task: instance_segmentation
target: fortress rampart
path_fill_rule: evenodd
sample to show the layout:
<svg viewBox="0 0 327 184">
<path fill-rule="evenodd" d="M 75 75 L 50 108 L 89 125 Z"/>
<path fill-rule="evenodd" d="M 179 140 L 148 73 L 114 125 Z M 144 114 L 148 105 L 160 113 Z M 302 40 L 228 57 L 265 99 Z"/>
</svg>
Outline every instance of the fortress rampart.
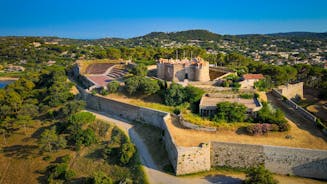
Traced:
<svg viewBox="0 0 327 184">
<path fill-rule="evenodd" d="M 163 138 L 167 153 L 176 175 L 181 175 L 210 170 L 212 167 L 223 166 L 242 168 L 253 166 L 260 164 L 264 164 L 267 169 L 274 173 L 283 174 L 289 174 L 298 176 L 314 178 L 327 180 L 327 150 L 318 150 L 286 147 L 259 145 L 243 144 L 224 142 L 215 142 L 203 143 L 196 147 L 185 147 L 179 146 L 175 143 L 174 138 L 169 129 L 168 124 L 172 116 L 168 113 L 152 109 L 136 106 L 90 94 L 86 91 L 81 89 L 81 96 L 87 101 L 87 107 L 95 110 L 104 112 L 125 118 L 132 121 L 139 121 L 163 129 Z"/>
</svg>

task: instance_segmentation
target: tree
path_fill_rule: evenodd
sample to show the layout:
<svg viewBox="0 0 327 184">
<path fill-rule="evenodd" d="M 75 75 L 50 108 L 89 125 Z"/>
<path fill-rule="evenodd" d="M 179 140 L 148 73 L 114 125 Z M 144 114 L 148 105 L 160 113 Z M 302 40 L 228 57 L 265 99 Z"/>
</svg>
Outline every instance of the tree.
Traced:
<svg viewBox="0 0 327 184">
<path fill-rule="evenodd" d="M 114 93 L 118 91 L 120 84 L 118 81 L 112 81 L 107 84 L 107 88 L 109 93 Z"/>
<path fill-rule="evenodd" d="M 121 57 L 121 51 L 119 49 L 113 48 L 108 48 L 107 51 L 107 57 L 110 59 L 120 59 Z"/>
<path fill-rule="evenodd" d="M 164 103 L 167 105 L 172 106 L 176 106 L 180 105 L 185 102 L 185 100 L 187 97 L 186 93 L 185 95 L 185 91 L 183 87 L 183 86 L 180 85 L 175 83 L 172 83 L 169 88 L 168 88 L 164 94 Z"/>
<path fill-rule="evenodd" d="M 245 120 L 246 116 L 246 112 L 247 108 L 242 104 L 234 102 L 235 103 L 227 102 L 221 102 L 217 104 L 217 113 L 214 117 L 214 120 L 218 121 L 237 122 L 241 122 Z"/>
<path fill-rule="evenodd" d="M 42 151 L 46 151 L 53 152 L 51 151 L 56 150 L 67 147 L 66 146 L 66 142 L 67 143 L 64 137 L 60 136 L 59 137 L 56 133 L 56 127 L 52 127 L 51 129 L 46 129 L 41 135 L 38 142 L 39 146 Z"/>
<path fill-rule="evenodd" d="M 74 123 L 83 125 L 85 124 L 89 124 L 95 121 L 95 115 L 91 114 L 93 113 L 87 112 L 79 112 L 69 117 L 69 119 L 68 119 L 70 123 L 74 124 L 76 124 Z"/>
<path fill-rule="evenodd" d="M 140 85 L 140 77 L 136 76 L 128 78 L 125 81 L 125 88 L 127 92 L 131 95 L 136 93 Z"/>
<path fill-rule="evenodd" d="M 261 165 L 257 167 L 253 167 L 249 169 L 248 170 L 246 173 L 246 178 L 244 182 L 246 184 L 277 184 L 278 182 L 278 181 L 274 179 L 272 173 L 265 169 L 263 165 Z"/>
<path fill-rule="evenodd" d="M 141 82 L 140 84 L 140 88 L 143 93 L 147 95 L 150 95 L 155 93 L 160 90 L 160 88 L 157 82 L 154 80 L 147 78 L 142 78 L 144 79 L 139 82 Z"/>
<path fill-rule="evenodd" d="M 132 158 L 136 151 L 134 145 L 132 143 L 128 142 L 126 143 L 124 143 L 121 147 L 120 153 L 121 153 L 120 161 L 122 164 L 126 164 L 129 163 L 130 159 Z"/>
<path fill-rule="evenodd" d="M 104 173 L 100 171 L 99 172 L 95 172 L 90 180 L 90 183 L 93 184 L 111 184 L 113 183 L 111 178 Z"/>
<path fill-rule="evenodd" d="M 146 76 L 148 71 L 147 68 L 147 66 L 141 63 L 142 64 L 137 64 L 137 65 L 133 67 L 131 73 L 137 76 Z"/>
<path fill-rule="evenodd" d="M 188 100 L 190 103 L 194 103 L 200 101 L 201 98 L 204 93 L 205 92 L 201 89 L 193 86 L 188 86 L 186 87 L 185 88 L 185 93 L 187 96 Z"/>
</svg>

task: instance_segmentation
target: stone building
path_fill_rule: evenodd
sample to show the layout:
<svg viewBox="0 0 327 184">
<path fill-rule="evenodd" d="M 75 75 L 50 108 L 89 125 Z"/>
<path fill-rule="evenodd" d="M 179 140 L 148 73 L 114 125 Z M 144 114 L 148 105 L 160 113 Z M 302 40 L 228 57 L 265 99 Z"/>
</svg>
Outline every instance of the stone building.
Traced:
<svg viewBox="0 0 327 184">
<path fill-rule="evenodd" d="M 290 84 L 279 86 L 278 85 L 277 91 L 278 91 L 284 96 L 289 99 L 296 98 L 304 99 L 303 98 L 303 82 L 301 82 L 294 84 Z"/>
<path fill-rule="evenodd" d="M 242 78 L 244 80 L 240 82 L 242 90 L 243 89 L 253 89 L 254 87 L 254 83 L 260 80 L 260 79 L 264 79 L 264 76 L 261 74 L 244 74 Z"/>
<path fill-rule="evenodd" d="M 212 116 L 216 114 L 217 112 L 217 103 L 224 102 L 239 103 L 245 105 L 247 109 L 247 114 L 249 115 L 253 115 L 262 108 L 262 104 L 255 98 L 249 99 L 244 99 L 236 97 L 228 97 L 216 96 L 208 94 L 204 95 L 203 95 L 200 101 L 199 108 L 199 114 L 202 116 Z"/>
<path fill-rule="evenodd" d="M 205 61 L 201 58 L 185 59 L 180 60 L 178 59 L 163 59 L 161 58 L 157 64 L 157 74 L 158 78 L 165 80 L 172 81 L 183 81 L 187 79 L 191 81 L 196 81 L 205 82 L 210 81 L 209 70 L 209 62 Z"/>
</svg>

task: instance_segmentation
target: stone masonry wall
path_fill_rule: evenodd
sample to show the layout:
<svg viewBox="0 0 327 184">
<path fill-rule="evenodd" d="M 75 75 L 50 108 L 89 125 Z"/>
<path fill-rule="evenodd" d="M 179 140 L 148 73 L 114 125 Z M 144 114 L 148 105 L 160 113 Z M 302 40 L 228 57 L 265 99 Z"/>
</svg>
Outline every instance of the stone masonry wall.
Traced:
<svg viewBox="0 0 327 184">
<path fill-rule="evenodd" d="M 211 142 L 211 165 L 212 167 L 221 166 L 227 166 L 235 168 L 241 168 L 254 166 L 259 164 L 263 164 L 265 159 L 264 158 L 263 147 L 259 145 L 236 144 L 236 143 L 215 142 Z"/>
<path fill-rule="evenodd" d="M 199 172 L 202 171 L 206 171 L 210 170 L 211 166 L 210 161 L 210 144 L 206 144 L 204 143 L 199 146 L 201 147 L 178 147 L 178 154 L 176 171 L 176 175 L 180 175 Z"/>
<path fill-rule="evenodd" d="M 299 148 L 283 147 L 276 146 L 256 145 L 232 143 L 212 142 L 211 155 L 211 167 L 220 166 L 226 166 L 238 168 L 244 168 L 257 165 L 258 164 L 264 164 L 267 169 L 274 173 L 283 174 L 289 174 L 298 176 L 314 178 L 321 179 L 327 179 L 327 151 L 323 150 L 316 150 Z"/>
<path fill-rule="evenodd" d="M 93 109 L 120 116 L 129 120 L 137 120 L 160 128 L 164 131 L 163 140 L 171 163 L 175 171 L 176 175 L 180 175 L 194 173 L 209 170 L 211 167 L 222 166 L 236 167 L 241 168 L 253 166 L 259 164 L 264 164 L 266 168 L 272 172 L 282 174 L 290 174 L 305 177 L 323 179 L 327 180 L 327 151 L 323 150 L 316 150 L 296 148 L 259 145 L 255 145 L 220 142 L 214 142 L 203 144 L 198 147 L 181 147 L 176 145 L 167 125 L 167 122 L 171 120 L 170 114 L 168 113 L 146 108 L 136 106 L 104 98 L 100 96 L 94 96 L 84 91 L 80 94 L 87 102 L 87 107 Z"/>
</svg>

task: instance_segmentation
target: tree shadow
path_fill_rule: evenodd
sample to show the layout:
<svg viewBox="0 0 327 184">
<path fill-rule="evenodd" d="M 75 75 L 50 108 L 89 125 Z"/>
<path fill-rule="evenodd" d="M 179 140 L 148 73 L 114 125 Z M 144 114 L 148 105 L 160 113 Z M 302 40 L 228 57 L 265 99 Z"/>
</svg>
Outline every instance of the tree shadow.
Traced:
<svg viewBox="0 0 327 184">
<path fill-rule="evenodd" d="M 236 130 L 236 134 L 241 135 L 249 135 L 247 132 L 246 127 L 240 127 Z"/>
<path fill-rule="evenodd" d="M 4 155 L 7 157 L 11 157 L 21 159 L 27 159 L 34 155 L 36 155 L 36 153 L 34 153 L 35 149 L 39 147 L 35 145 L 14 145 L 12 146 L 4 147 L 3 150 Z"/>
<path fill-rule="evenodd" d="M 217 174 L 219 175 L 209 175 L 204 177 L 208 182 L 218 184 L 241 184 L 244 182 L 241 179 L 229 176 L 224 176 L 226 175 Z"/>
<path fill-rule="evenodd" d="M 103 149 L 101 148 L 99 149 L 97 149 L 90 153 L 85 156 L 87 158 L 89 158 L 93 160 L 98 160 L 103 159 Z"/>
<path fill-rule="evenodd" d="M 48 125 L 50 126 L 45 126 L 41 127 L 34 132 L 33 133 L 31 136 L 31 138 L 33 138 L 38 139 L 43 132 L 47 129 L 51 128 L 52 126 L 56 126 L 54 125 Z"/>
</svg>

